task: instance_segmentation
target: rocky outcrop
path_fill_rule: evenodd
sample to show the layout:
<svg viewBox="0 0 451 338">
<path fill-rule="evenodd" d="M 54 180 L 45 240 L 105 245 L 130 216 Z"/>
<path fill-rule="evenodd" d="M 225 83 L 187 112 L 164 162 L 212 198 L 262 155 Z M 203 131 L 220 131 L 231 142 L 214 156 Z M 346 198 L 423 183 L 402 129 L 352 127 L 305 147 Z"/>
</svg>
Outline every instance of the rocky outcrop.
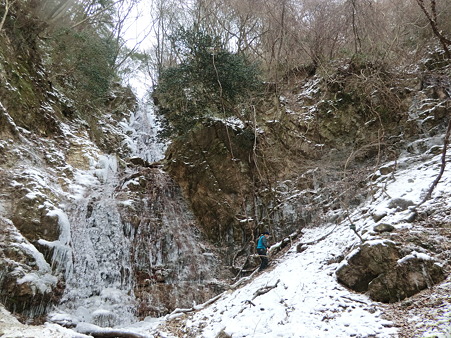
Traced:
<svg viewBox="0 0 451 338">
<path fill-rule="evenodd" d="M 160 168 L 142 168 L 131 176 L 125 177 L 116 190 L 116 198 L 119 204 L 122 219 L 127 228 L 130 228 L 130 236 L 132 240 L 132 254 L 133 263 L 132 272 L 136 281 L 134 291 L 139 303 L 137 307 L 137 315 L 142 318 L 148 316 L 159 316 L 169 313 L 177 308 L 191 307 L 193 303 L 201 304 L 224 290 L 216 281 L 230 277 L 228 269 L 220 269 L 220 258 L 216 249 L 205 240 L 192 213 L 187 204 L 181 197 L 180 187 L 165 173 Z"/>
<path fill-rule="evenodd" d="M 0 218 L 0 295 L 3 304 L 13 312 L 19 314 L 25 318 L 35 318 L 45 314 L 52 306 L 58 302 L 61 297 L 64 290 L 64 282 L 54 274 L 50 265 L 39 251 L 17 231 L 11 222 L 3 218 Z"/>
<path fill-rule="evenodd" d="M 346 257 L 346 259 L 336 271 L 337 280 L 346 286 L 358 292 L 366 292 L 372 300 L 388 303 L 397 302 L 413 295 L 444 280 L 446 276 L 446 274 L 441 264 L 428 255 L 422 253 L 414 252 L 403 257 L 400 248 L 396 243 L 386 240 L 368 241 L 361 245 Z"/>
<path fill-rule="evenodd" d="M 249 226 L 249 222 L 255 225 L 252 219 L 246 215 L 246 205 L 251 197 L 254 186 L 255 167 L 253 163 L 254 154 L 252 152 L 254 139 L 252 134 L 247 130 L 241 127 L 228 125 L 220 121 L 213 121 L 199 130 L 190 134 L 184 142 L 178 142 L 170 146 L 167 152 L 167 168 L 172 177 L 179 183 L 193 210 L 203 227 L 204 234 L 210 239 L 218 243 L 222 241 L 231 242 L 243 236 L 243 228 Z"/>
<path fill-rule="evenodd" d="M 417 105 L 424 100 L 432 110 L 422 116 L 435 126 L 432 135 L 444 130 L 446 118 L 432 111 L 444 106 L 442 101 L 425 97 L 423 92 L 412 89 L 419 86 L 418 80 L 404 74 L 393 73 L 380 65 L 351 63 L 342 63 L 330 77 L 307 76 L 296 79 L 296 84 L 285 88 L 281 85 L 278 93 L 270 93 L 255 110 L 255 115 L 247 121 L 233 124 L 225 120 L 206 118 L 189 133 L 173 141 L 168 150 L 165 168 L 180 186 L 207 238 L 226 248 L 229 262 L 238 249 L 248 253 L 256 236 L 266 227 L 279 237 L 286 236 L 308 224 L 312 226 L 329 221 L 336 222 L 340 219 L 326 219 L 328 211 L 356 206 L 371 198 L 372 190 L 367 186 L 368 181 L 392 174 L 396 167 L 396 162 L 384 165 L 378 170 L 373 169 L 388 160 L 395 160 L 398 153 L 404 151 L 404 146 L 426 131 L 414 117 Z M 387 209 L 406 210 L 413 206 L 412 201 L 400 198 L 392 202 Z M 375 222 L 380 221 L 387 213 L 373 214 Z M 375 231 L 390 231 L 380 225 Z M 428 145 L 421 145 L 422 149 L 413 151 L 426 151 Z"/>
</svg>

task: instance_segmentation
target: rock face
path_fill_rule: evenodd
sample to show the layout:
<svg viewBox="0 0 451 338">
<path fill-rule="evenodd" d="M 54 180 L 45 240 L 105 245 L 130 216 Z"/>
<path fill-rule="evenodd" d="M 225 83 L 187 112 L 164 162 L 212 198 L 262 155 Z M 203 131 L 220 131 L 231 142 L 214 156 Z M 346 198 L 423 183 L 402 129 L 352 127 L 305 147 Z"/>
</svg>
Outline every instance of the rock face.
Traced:
<svg viewBox="0 0 451 338">
<path fill-rule="evenodd" d="M 203 226 L 203 230 L 207 237 L 216 242 L 226 241 L 231 242 L 243 236 L 243 227 L 249 227 L 249 223 L 254 226 L 253 220 L 246 216 L 246 205 L 254 185 L 252 181 L 254 173 L 252 148 L 253 144 L 253 137 L 248 131 L 238 127 L 229 126 L 220 121 L 215 121 L 189 136 L 184 145 L 178 142 L 170 147 L 167 153 L 168 171 L 181 186 L 195 213 Z M 237 222 L 237 218 L 241 218 L 242 222 Z"/>
<path fill-rule="evenodd" d="M 17 231 L 12 223 L 0 217 L 0 251 L 1 255 L 0 264 L 1 276 L 0 283 L 2 303 L 14 312 L 20 314 L 25 318 L 33 318 L 45 314 L 53 304 L 59 301 L 64 290 L 64 282 L 60 280 L 52 271 L 51 267 L 44 259 L 41 253 L 33 246 Z"/>
<path fill-rule="evenodd" d="M 420 291 L 444 280 L 446 276 L 442 266 L 428 255 L 414 252 L 401 258 L 400 248 L 393 242 L 385 240 L 367 242 L 361 245 L 351 253 L 337 270 L 336 275 L 339 282 L 352 289 L 359 292 L 366 292 L 372 300 L 388 303 L 396 302 L 418 293 Z"/>
<path fill-rule="evenodd" d="M 168 175 L 158 168 L 144 168 L 132 175 L 124 178 L 116 192 L 116 197 L 119 202 L 123 223 L 129 225 L 133 261 L 132 272 L 136 281 L 134 292 L 139 301 L 137 313 L 139 317 L 154 316 L 160 316 L 168 313 L 177 308 L 191 307 L 193 303 L 203 303 L 224 289 L 214 281 L 228 277 L 227 270 L 221 270 L 218 263 L 220 260 L 214 248 L 205 241 L 194 217 L 187 204 L 182 198 L 180 188 Z"/>
</svg>

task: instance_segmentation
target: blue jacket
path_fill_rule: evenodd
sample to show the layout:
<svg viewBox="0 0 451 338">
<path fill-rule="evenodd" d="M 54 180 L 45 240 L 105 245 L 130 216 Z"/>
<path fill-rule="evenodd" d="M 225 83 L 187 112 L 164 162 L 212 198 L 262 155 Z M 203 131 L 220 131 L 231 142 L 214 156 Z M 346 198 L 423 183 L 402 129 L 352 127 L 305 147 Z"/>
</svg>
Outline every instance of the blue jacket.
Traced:
<svg viewBox="0 0 451 338">
<path fill-rule="evenodd" d="M 257 248 L 258 249 L 267 249 L 268 246 L 267 241 L 267 237 L 266 239 L 265 235 L 263 235 L 258 239 Z"/>
</svg>

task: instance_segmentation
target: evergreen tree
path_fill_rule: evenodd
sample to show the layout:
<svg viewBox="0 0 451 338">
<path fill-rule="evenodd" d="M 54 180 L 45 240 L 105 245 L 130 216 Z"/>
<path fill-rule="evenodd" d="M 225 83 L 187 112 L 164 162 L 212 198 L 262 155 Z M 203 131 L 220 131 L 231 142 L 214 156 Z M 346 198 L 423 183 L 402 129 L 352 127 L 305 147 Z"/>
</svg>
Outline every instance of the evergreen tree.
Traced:
<svg viewBox="0 0 451 338">
<path fill-rule="evenodd" d="M 257 93 L 261 86 L 258 67 L 250 63 L 244 55 L 230 52 L 226 48 L 219 38 L 208 34 L 195 25 L 192 29 L 181 28 L 171 38 L 173 47 L 180 60 L 178 65 L 164 69 L 159 76 L 158 84 L 153 94 L 159 108 L 159 112 L 164 118 L 166 123 L 162 135 L 167 137 L 183 135 L 206 117 L 212 117 L 225 118 L 233 116 L 239 117 L 243 113 L 238 110 L 238 106 Z"/>
</svg>

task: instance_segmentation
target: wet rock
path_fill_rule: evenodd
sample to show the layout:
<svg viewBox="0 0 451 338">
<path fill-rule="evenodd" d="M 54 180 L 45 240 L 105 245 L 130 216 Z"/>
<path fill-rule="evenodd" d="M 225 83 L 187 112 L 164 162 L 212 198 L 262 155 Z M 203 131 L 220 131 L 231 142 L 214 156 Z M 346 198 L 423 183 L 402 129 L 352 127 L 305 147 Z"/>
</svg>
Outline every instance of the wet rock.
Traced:
<svg viewBox="0 0 451 338">
<path fill-rule="evenodd" d="M 222 277 L 229 272 L 223 270 L 213 248 L 205 245 L 199 235 L 200 231 L 193 217 L 181 196 L 180 188 L 168 175 L 156 168 L 142 168 L 138 173 L 126 179 L 117 192 L 127 203 L 121 204 L 119 210 L 122 222 L 133 227 L 131 239 L 133 243 L 132 249 L 134 257 L 146 257 L 146 259 L 138 259 L 134 262 L 133 271 L 137 283 L 134 289 L 134 293 L 139 303 L 137 313 L 139 317 L 154 316 L 160 316 L 171 312 L 176 308 L 183 308 L 190 307 L 194 303 L 202 303 L 220 292 L 216 287 L 205 285 L 213 279 Z M 140 210 L 139 218 L 135 216 L 133 210 Z M 133 181 L 139 182 L 138 186 L 129 183 Z M 208 250 L 211 254 L 202 254 L 204 250 Z"/>
</svg>

